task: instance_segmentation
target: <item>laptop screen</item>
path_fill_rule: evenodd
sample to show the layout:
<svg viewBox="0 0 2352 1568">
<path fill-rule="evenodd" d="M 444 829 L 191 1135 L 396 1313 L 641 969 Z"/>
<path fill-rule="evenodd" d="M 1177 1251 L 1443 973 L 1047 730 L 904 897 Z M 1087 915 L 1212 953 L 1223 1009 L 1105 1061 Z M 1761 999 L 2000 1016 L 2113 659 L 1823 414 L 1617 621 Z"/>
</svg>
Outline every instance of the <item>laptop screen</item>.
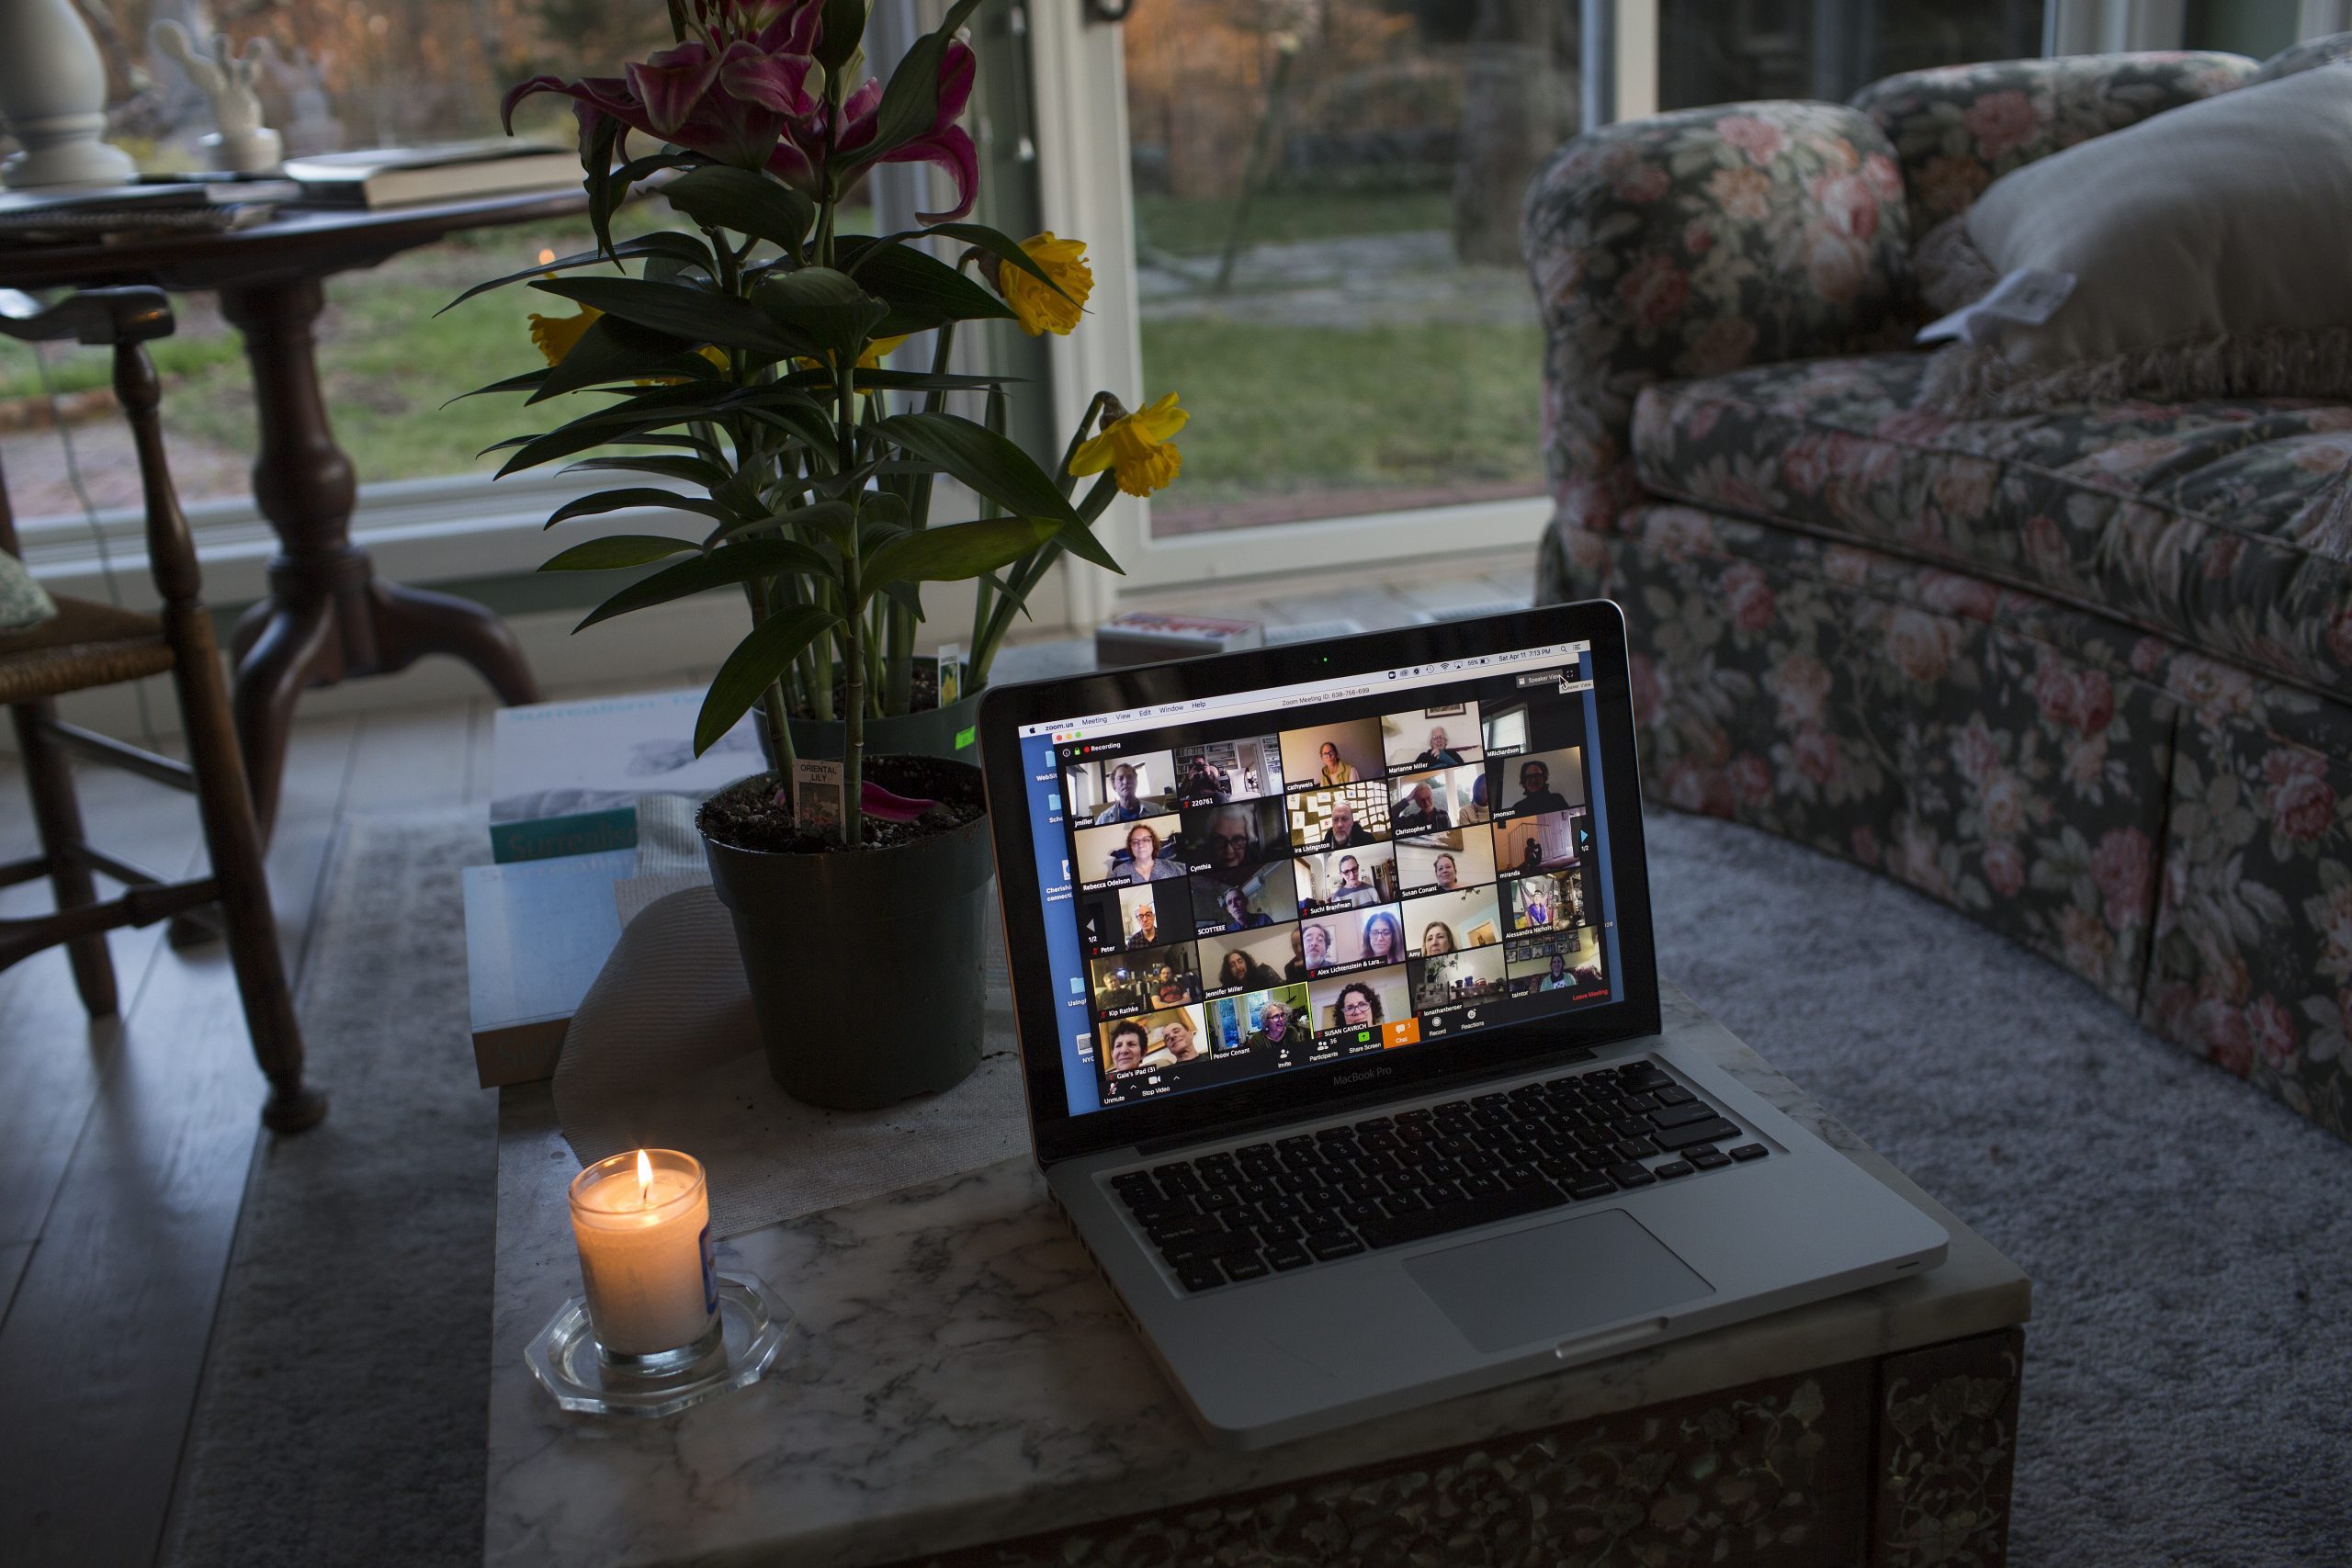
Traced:
<svg viewBox="0 0 2352 1568">
<path fill-rule="evenodd" d="M 1623 999 L 1590 645 L 1561 642 L 1265 689 L 1024 724 L 1019 734 L 1069 1108 L 1071 1116 L 1441 1041 L 1474 1042 L 1480 1032 Z"/>
</svg>

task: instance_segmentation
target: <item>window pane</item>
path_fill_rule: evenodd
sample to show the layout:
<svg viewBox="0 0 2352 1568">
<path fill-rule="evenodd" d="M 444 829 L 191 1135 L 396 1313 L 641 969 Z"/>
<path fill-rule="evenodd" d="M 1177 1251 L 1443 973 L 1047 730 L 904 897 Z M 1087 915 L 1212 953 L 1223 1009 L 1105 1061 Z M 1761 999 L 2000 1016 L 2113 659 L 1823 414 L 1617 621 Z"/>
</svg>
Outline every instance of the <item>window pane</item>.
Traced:
<svg viewBox="0 0 2352 1568">
<path fill-rule="evenodd" d="M 2043 6 L 2040 0 L 1665 0 L 1660 11 L 1659 84 L 1661 107 L 1677 108 L 1750 99 L 1799 98 L 1843 102 L 1869 83 L 1889 74 L 1934 66 L 2037 56 L 2041 53 Z"/>
<path fill-rule="evenodd" d="M 596 0 L 354 0 L 274 6 L 206 6 L 194 0 L 111 0 L 85 6 L 110 78 L 109 137 L 152 171 L 202 168 L 210 111 L 179 70 L 145 42 L 152 22 L 170 17 L 197 28 L 206 14 L 237 40 L 266 36 L 276 51 L 259 87 L 267 123 L 282 131 L 289 154 L 499 134 L 498 104 L 506 85 L 534 74 L 607 74 L 670 41 L 665 6 Z M 585 221 L 476 232 L 327 280 L 328 308 L 317 325 L 319 367 L 336 434 L 364 482 L 493 470 L 474 454 L 491 439 L 533 428 L 515 397 L 445 409 L 448 399 L 534 364 L 528 313 L 570 314 L 571 306 L 514 287 L 436 315 L 464 287 L 526 265 L 544 252 L 564 254 L 594 245 Z M 16 511 L 26 519 L 79 513 L 76 476 L 98 510 L 137 504 L 137 479 L 123 425 L 103 393 L 110 366 L 104 351 L 49 348 L 46 362 L 72 446 L 51 423 L 40 365 L 28 346 L 0 343 L 0 451 Z M 246 496 L 254 442 L 254 396 L 238 337 L 209 294 L 175 295 L 176 335 L 155 345 L 175 478 L 188 502 Z M 567 102 L 545 96 L 524 105 L 516 132 L 569 145 L 576 135 Z M 673 220 L 658 200 L 622 217 L 622 231 Z"/>
<path fill-rule="evenodd" d="M 1134 9 L 1125 43 L 1147 392 L 1178 392 L 1193 419 L 1182 438 L 1185 471 L 1153 504 L 1153 530 L 1162 535 L 1536 493 L 1543 480 L 1539 438 L 1540 330 L 1517 248 L 1521 196 L 1536 166 L 1577 125 L 1575 0 L 1155 0 Z"/>
</svg>

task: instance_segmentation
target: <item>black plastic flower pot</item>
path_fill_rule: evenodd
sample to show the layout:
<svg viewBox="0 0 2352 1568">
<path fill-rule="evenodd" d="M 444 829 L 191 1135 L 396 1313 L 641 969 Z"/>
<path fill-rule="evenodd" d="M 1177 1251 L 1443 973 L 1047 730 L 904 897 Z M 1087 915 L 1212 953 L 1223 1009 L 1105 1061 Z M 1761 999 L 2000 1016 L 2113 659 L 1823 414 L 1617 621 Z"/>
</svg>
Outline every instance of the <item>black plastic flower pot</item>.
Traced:
<svg viewBox="0 0 2352 1568">
<path fill-rule="evenodd" d="M 984 935 L 993 864 L 987 818 L 902 845 L 853 852 L 779 853 L 737 848 L 703 834 L 717 897 L 730 910 L 757 1021 L 773 1077 L 797 1100 L 831 1109 L 872 1109 L 955 1086 L 976 1069 L 982 1053 Z"/>
<path fill-rule="evenodd" d="M 926 757 L 977 763 L 977 728 L 979 697 L 977 694 L 944 708 L 922 710 L 899 716 L 868 717 L 865 727 L 864 741 L 868 753 Z M 788 721 L 795 752 L 802 758 L 836 761 L 843 755 L 846 728 L 841 721 L 794 718 Z"/>
</svg>

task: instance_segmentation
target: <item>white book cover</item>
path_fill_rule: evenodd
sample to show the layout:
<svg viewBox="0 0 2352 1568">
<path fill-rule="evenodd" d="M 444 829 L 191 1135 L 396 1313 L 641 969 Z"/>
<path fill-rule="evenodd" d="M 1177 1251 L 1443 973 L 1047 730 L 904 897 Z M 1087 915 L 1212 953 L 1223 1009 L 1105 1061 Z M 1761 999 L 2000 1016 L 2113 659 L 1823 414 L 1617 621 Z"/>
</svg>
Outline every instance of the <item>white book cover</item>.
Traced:
<svg viewBox="0 0 2352 1568">
<path fill-rule="evenodd" d="M 752 716 L 748 716 L 699 759 L 693 754 L 693 728 L 706 694 L 699 689 L 502 707 L 494 715 L 491 822 L 533 821 L 633 806 L 639 796 L 654 793 L 704 796 L 765 768 Z"/>
</svg>

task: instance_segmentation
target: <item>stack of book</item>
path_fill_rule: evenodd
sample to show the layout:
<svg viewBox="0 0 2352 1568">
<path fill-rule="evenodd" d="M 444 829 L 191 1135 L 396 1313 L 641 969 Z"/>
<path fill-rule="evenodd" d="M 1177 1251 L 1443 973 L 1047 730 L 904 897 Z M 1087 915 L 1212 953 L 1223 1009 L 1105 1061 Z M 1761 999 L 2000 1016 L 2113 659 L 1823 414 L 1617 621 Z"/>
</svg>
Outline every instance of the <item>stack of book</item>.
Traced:
<svg viewBox="0 0 2352 1568">
<path fill-rule="evenodd" d="M 689 690 L 508 707 L 495 714 L 489 833 L 494 863 L 466 868 L 463 874 L 471 1021 L 480 1082 L 487 1088 L 549 1076 L 568 1022 L 619 938 L 615 885 L 636 874 L 637 801 L 647 795 L 675 794 L 697 800 L 766 766 L 749 718 L 697 759 L 690 740 L 704 693 Z"/>
<path fill-rule="evenodd" d="M 434 201 L 449 201 L 579 185 L 582 175 L 577 152 L 568 147 L 500 138 L 329 153 L 287 161 L 283 174 L 300 187 L 300 199 L 309 204 L 375 209 Z"/>
</svg>

